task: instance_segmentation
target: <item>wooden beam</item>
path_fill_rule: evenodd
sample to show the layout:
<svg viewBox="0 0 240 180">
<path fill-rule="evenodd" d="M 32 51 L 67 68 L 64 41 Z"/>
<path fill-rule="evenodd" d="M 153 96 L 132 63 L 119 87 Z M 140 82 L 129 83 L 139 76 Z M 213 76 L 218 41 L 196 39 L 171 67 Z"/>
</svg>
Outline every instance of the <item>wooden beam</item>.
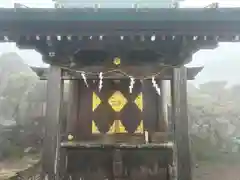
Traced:
<svg viewBox="0 0 240 180">
<path fill-rule="evenodd" d="M 60 135 L 61 123 L 60 119 L 61 117 L 60 112 L 61 114 L 61 108 L 63 92 L 63 82 L 61 78 L 62 74 L 62 72 L 61 68 L 55 66 L 51 66 L 49 70 L 47 86 L 47 105 L 45 123 L 45 132 L 43 148 L 43 156 L 42 160 L 43 166 L 43 173 L 48 176 L 48 179 L 58 180 L 59 173 L 60 141 Z"/>
<path fill-rule="evenodd" d="M 31 67 L 31 68 L 41 80 L 45 80 L 49 77 L 47 77 L 49 69 L 47 68 Z M 198 73 L 202 71 L 203 67 L 189 67 L 191 68 L 187 68 L 187 76 L 188 80 L 193 80 Z M 67 80 L 82 79 L 81 73 L 75 72 L 64 71 L 63 79 Z M 104 78 L 107 79 L 119 79 L 130 78 L 120 73 L 115 72 L 111 72 L 104 75 Z M 160 73 L 159 76 L 156 76 L 156 79 L 167 80 L 171 80 L 172 78 L 172 68 L 165 70 L 164 73 Z M 96 75 L 87 75 L 87 79 L 90 80 L 97 79 L 99 78 L 97 72 Z M 147 68 L 141 67 L 137 68 L 136 68 L 138 73 L 136 74 L 138 74 L 141 72 L 145 72 Z M 161 67 L 157 69 L 156 68 L 156 73 L 161 71 L 163 68 Z M 151 77 L 148 78 L 151 79 Z M 88 72 L 87 70 L 86 73 Z M 99 72 L 101 72 L 100 70 Z"/>
<path fill-rule="evenodd" d="M 189 137 L 188 130 L 188 125 L 187 104 L 187 68 L 183 66 L 182 67 L 173 69 L 173 79 L 171 84 L 172 96 L 172 118 L 174 125 L 175 140 L 176 146 L 176 150 L 177 170 L 177 174 L 178 180 L 192 180 L 191 162 Z"/>
</svg>

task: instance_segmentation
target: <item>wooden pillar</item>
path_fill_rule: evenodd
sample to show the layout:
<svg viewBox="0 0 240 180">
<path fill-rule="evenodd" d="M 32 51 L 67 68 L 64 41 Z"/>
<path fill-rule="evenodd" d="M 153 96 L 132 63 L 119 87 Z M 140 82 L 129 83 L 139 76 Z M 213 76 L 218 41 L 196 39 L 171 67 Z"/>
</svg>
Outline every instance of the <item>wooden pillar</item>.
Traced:
<svg viewBox="0 0 240 180">
<path fill-rule="evenodd" d="M 162 95 L 158 96 L 158 103 L 159 107 L 158 114 L 158 130 L 161 132 L 167 132 L 168 128 L 168 126 L 167 103 L 166 82 L 163 80 L 159 80 L 160 90 L 161 90 L 161 94 Z"/>
<path fill-rule="evenodd" d="M 158 102 L 156 90 L 153 88 L 152 81 L 148 79 L 146 80 L 144 80 L 142 84 L 143 102 L 143 115 L 144 129 L 148 131 L 150 133 L 156 132 L 158 129 L 158 121 L 157 123 L 158 117 Z"/>
<path fill-rule="evenodd" d="M 73 136 L 77 133 L 75 131 L 76 129 L 76 124 L 78 119 L 79 103 L 79 95 L 80 84 L 80 80 L 70 80 L 69 89 L 69 96 L 68 107 L 67 124 L 67 135 L 72 135 L 74 139 L 75 137 Z"/>
<path fill-rule="evenodd" d="M 43 173 L 48 176 L 48 179 L 57 180 L 59 179 L 59 164 L 60 136 L 60 131 L 61 123 L 60 119 L 61 107 L 63 92 L 63 80 L 61 80 L 62 72 L 61 68 L 55 66 L 51 66 L 49 72 L 47 83 L 47 99 L 45 125 L 45 133 L 43 145 L 43 154 L 42 161 L 43 169 Z"/>
<path fill-rule="evenodd" d="M 172 106 L 172 118 L 174 125 L 174 129 L 176 149 L 177 173 L 177 179 L 180 180 L 192 180 L 191 162 L 190 147 L 188 129 L 188 125 L 187 104 L 187 71 L 186 67 L 182 66 L 183 67 L 175 68 L 173 70 L 173 77 L 171 82 Z"/>
</svg>

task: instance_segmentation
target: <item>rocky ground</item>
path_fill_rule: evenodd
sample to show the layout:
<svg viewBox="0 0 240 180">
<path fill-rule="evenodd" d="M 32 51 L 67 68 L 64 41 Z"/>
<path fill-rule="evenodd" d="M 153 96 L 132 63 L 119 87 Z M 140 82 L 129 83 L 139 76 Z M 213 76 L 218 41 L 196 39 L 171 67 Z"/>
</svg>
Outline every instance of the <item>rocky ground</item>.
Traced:
<svg viewBox="0 0 240 180">
<path fill-rule="evenodd" d="M 194 169 L 193 176 L 194 176 L 193 180 L 240 180 L 240 163 L 238 164 L 220 163 L 222 164 L 210 163 L 200 163 L 198 167 L 199 168 Z"/>
<path fill-rule="evenodd" d="M 7 160 L 0 162 L 0 180 L 4 180 L 9 178 L 13 176 L 18 172 L 26 169 L 37 163 L 39 160 L 38 156 L 28 156 L 26 157 L 21 158 L 23 159 L 11 160 Z"/>
<path fill-rule="evenodd" d="M 240 163 L 228 164 L 230 163 L 215 163 L 203 162 L 198 164 L 198 167 L 194 169 L 193 174 L 193 180 L 240 180 Z M 39 158 L 35 156 L 29 156 L 18 160 L 9 160 L 2 162 L 0 162 L 0 180 L 4 180 L 10 177 L 15 175 L 16 172 L 29 168 L 39 160 Z"/>
</svg>

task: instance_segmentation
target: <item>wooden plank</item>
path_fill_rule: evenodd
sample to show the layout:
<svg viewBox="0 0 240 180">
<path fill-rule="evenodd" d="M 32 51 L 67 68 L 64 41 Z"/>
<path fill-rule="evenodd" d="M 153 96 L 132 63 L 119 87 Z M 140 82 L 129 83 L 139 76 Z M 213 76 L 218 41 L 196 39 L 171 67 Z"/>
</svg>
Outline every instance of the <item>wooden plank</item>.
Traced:
<svg viewBox="0 0 240 180">
<path fill-rule="evenodd" d="M 190 151 L 189 137 L 188 132 L 188 125 L 187 104 L 187 71 L 186 67 L 183 66 L 179 68 L 174 68 L 173 73 L 172 88 L 171 86 L 172 92 L 172 117 L 174 125 L 175 136 L 176 150 L 177 170 L 177 174 L 178 180 L 192 180 L 191 160 Z"/>
<path fill-rule="evenodd" d="M 61 111 L 61 107 L 63 92 L 63 82 L 61 79 L 62 72 L 61 68 L 55 66 L 51 66 L 50 69 L 48 77 L 47 88 L 47 107 L 46 111 L 45 128 L 45 133 L 43 149 L 43 156 L 42 160 L 43 166 L 43 173 L 48 176 L 49 179 L 54 179 L 52 180 L 58 179 L 59 162 L 60 142 L 60 138 L 59 133 L 60 135 L 61 120 L 60 122 L 61 114 L 60 116 Z"/>
</svg>

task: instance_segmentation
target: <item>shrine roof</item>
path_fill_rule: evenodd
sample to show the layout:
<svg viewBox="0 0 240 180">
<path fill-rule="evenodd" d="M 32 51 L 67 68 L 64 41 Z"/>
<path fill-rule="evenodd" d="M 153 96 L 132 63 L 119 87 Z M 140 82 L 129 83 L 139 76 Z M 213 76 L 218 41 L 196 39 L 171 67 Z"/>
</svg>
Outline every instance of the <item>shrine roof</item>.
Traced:
<svg viewBox="0 0 240 180">
<path fill-rule="evenodd" d="M 115 9 L 78 9 L 34 9 L 30 8 L 16 9 L 6 9 L 0 8 L 0 35 L 14 35 L 37 34 L 72 34 L 93 33 L 97 34 L 128 33 L 147 33 L 184 35 L 226 35 L 228 36 L 240 34 L 240 8 L 228 8 L 210 9 L 202 8 L 194 9 L 188 8 L 166 9 Z"/>
</svg>

